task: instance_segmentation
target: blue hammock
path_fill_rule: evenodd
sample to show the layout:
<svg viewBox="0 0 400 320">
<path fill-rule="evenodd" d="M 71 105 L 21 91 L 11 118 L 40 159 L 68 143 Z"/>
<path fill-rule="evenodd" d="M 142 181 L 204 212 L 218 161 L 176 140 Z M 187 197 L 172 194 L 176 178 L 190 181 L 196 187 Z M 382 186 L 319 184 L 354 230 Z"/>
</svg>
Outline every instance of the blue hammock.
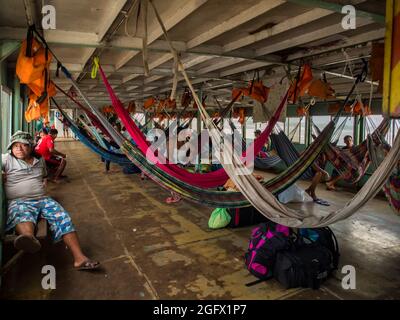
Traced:
<svg viewBox="0 0 400 320">
<path fill-rule="evenodd" d="M 125 155 L 119 154 L 106 150 L 97 144 L 91 139 L 85 135 L 73 121 L 61 110 L 60 111 L 63 116 L 69 123 L 72 131 L 78 138 L 81 142 L 94 152 L 101 156 L 103 159 L 122 165 L 128 165 L 132 163 Z"/>
</svg>

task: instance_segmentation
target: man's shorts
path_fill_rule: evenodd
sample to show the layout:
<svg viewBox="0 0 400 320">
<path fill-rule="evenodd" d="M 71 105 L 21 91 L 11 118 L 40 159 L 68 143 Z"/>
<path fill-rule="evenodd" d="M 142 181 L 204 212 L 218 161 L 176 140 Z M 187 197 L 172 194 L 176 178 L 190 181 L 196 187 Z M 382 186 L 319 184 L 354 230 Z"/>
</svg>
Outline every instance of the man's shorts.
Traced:
<svg viewBox="0 0 400 320">
<path fill-rule="evenodd" d="M 53 236 L 54 242 L 60 241 L 63 235 L 73 232 L 75 229 L 69 215 L 60 204 L 50 197 L 46 197 L 38 199 L 30 200 L 20 199 L 12 200 L 8 202 L 7 218 L 6 231 L 13 229 L 18 224 L 24 222 L 31 222 L 36 225 L 39 217 L 46 219 L 48 222 Z"/>
<path fill-rule="evenodd" d="M 57 168 L 59 167 L 61 163 L 61 159 L 59 158 L 53 157 L 51 157 L 45 160 L 46 164 L 49 168 Z"/>
</svg>

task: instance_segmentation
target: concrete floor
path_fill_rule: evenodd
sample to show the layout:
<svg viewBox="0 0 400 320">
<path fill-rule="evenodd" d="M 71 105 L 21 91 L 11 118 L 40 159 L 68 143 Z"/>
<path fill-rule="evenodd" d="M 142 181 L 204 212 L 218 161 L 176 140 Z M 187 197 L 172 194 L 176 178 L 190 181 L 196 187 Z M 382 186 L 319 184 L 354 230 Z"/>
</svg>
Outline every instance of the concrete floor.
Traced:
<svg viewBox="0 0 400 320">
<path fill-rule="evenodd" d="M 325 299 L 400 299 L 400 218 L 393 213 L 384 199 L 375 199 L 350 219 L 334 224 L 332 227 L 338 238 L 341 251 L 340 265 L 353 265 L 356 269 L 356 290 L 344 290 L 341 286 L 341 267 L 334 277 L 325 283 L 320 290 L 300 289 L 285 290 L 274 279 L 248 288 L 245 284 L 255 280 L 244 267 L 243 255 L 247 247 L 251 228 L 208 230 L 207 223 L 212 208 L 201 207 L 185 201 L 168 206 L 164 201 L 168 193 L 149 180 L 141 181 L 139 175 L 124 175 L 118 166 L 111 166 L 117 173 L 103 174 L 104 166 L 95 155 L 78 142 L 60 142 L 57 147 L 68 154 L 67 174 L 70 181 L 59 185 L 50 184 L 50 194 L 63 205 L 71 215 L 78 231 L 84 251 L 93 258 L 101 260 L 103 268 L 95 273 L 73 271 L 71 256 L 62 244 L 45 244 L 41 252 L 33 255 L 25 254 L 4 278 L 0 297 L 8 299 Z M 41 269 L 43 265 L 53 265 L 56 269 L 56 290 L 43 290 L 41 286 Z M 340 207 L 353 196 L 348 192 L 327 192 L 320 186 L 319 195 Z M 307 203 L 308 209 L 323 210 L 327 208 Z M 12 253 L 12 247 L 6 247 L 6 257 Z"/>
</svg>

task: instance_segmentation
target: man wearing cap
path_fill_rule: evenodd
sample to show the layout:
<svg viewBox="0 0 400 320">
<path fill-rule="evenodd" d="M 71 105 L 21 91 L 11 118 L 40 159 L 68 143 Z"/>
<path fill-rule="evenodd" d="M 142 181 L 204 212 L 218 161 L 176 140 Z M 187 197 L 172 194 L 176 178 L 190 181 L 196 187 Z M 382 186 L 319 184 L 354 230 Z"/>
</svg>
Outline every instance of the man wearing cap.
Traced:
<svg viewBox="0 0 400 320">
<path fill-rule="evenodd" d="M 8 204 L 7 214 L 6 231 L 15 228 L 18 235 L 14 242 L 14 246 L 18 249 L 26 252 L 33 253 L 40 250 L 41 246 L 39 241 L 34 236 L 34 228 L 40 216 L 48 221 L 55 242 L 62 240 L 70 249 L 74 259 L 74 268 L 81 270 L 93 269 L 98 267 L 99 263 L 91 260 L 84 255 L 80 246 L 77 234 L 68 213 L 64 210 L 60 204 L 50 197 L 46 195 L 46 179 L 47 173 L 44 159 L 36 156 L 33 152 L 33 140 L 31 135 L 26 132 L 18 131 L 11 137 L 11 141 L 8 147 L 9 153 L 2 155 L 2 169 L 5 191 Z"/>
</svg>

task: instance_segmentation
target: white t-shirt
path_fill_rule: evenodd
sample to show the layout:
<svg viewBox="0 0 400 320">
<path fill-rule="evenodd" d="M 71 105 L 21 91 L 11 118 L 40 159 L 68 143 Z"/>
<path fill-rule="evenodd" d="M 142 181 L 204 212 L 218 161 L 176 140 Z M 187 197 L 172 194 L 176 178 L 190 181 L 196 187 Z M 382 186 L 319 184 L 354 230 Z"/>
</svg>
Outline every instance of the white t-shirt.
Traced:
<svg viewBox="0 0 400 320">
<path fill-rule="evenodd" d="M 46 165 L 43 158 L 34 158 L 33 164 L 31 165 L 26 162 L 15 157 L 8 153 L 9 154 L 2 154 L 2 169 L 5 173 L 6 177 L 6 181 L 4 185 L 7 200 L 24 199 L 37 199 L 46 196 L 46 191 L 43 185 L 43 180 L 46 175 L 47 177 Z"/>
</svg>

